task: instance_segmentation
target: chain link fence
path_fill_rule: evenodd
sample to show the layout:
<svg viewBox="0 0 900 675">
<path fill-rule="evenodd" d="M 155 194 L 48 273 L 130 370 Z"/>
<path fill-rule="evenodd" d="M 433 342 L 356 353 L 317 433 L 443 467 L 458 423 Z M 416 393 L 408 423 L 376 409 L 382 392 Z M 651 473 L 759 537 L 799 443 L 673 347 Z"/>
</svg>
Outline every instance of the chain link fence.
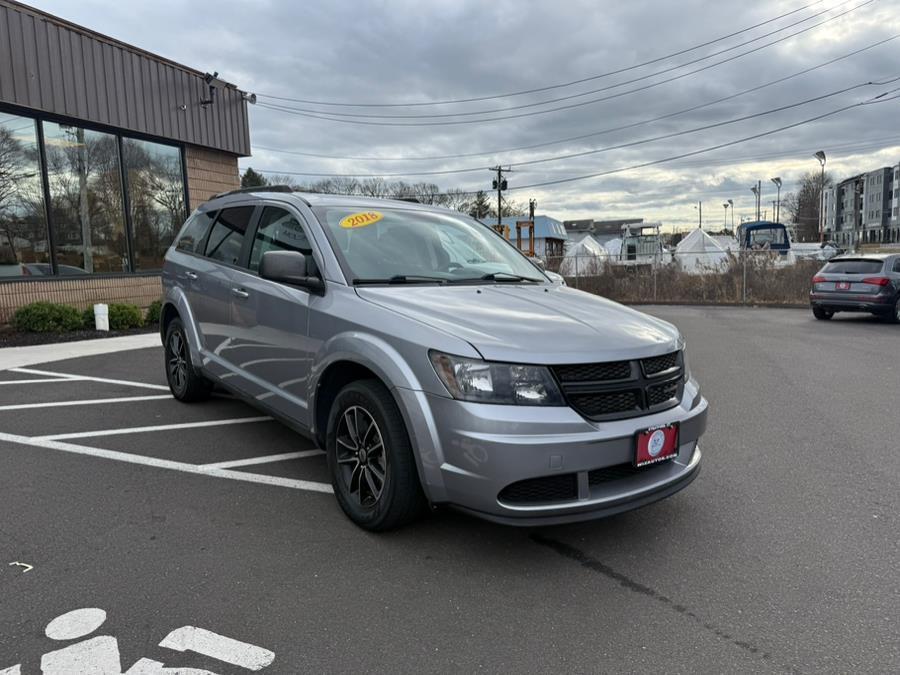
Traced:
<svg viewBox="0 0 900 675">
<path fill-rule="evenodd" d="M 570 287 L 604 296 L 623 303 L 743 304 L 771 304 L 788 306 L 807 305 L 812 276 L 825 264 L 824 260 L 812 258 L 797 258 L 793 254 L 783 255 L 772 251 L 748 251 L 733 252 L 685 253 L 661 253 L 656 256 L 626 261 L 590 255 L 549 258 L 545 262 L 548 270 L 561 274 Z"/>
</svg>

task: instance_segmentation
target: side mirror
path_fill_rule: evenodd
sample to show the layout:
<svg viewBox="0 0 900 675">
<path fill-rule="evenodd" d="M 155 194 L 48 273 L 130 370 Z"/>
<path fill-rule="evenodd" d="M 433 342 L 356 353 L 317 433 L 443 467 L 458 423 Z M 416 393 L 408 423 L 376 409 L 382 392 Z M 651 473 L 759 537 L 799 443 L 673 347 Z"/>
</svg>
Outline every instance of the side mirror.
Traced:
<svg viewBox="0 0 900 675">
<path fill-rule="evenodd" d="M 325 288 L 324 280 L 317 276 L 311 276 L 310 272 L 314 271 L 314 264 L 302 253 L 295 251 L 268 251 L 263 254 L 260 262 L 259 273 L 262 278 L 272 281 L 296 286 L 307 289 L 313 292 L 323 292 Z"/>
</svg>

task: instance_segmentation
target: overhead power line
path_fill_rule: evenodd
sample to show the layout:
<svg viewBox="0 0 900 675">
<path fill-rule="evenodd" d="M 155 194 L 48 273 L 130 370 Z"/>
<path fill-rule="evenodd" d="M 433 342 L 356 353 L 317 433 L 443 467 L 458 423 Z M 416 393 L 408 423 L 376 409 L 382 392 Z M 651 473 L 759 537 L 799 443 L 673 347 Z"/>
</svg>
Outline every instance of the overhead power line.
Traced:
<svg viewBox="0 0 900 675">
<path fill-rule="evenodd" d="M 380 119 L 432 119 L 472 117 L 478 115 L 489 115 L 533 108 L 583 97 L 607 91 L 669 73 L 710 59 L 760 41 L 830 12 L 837 7 L 848 4 L 855 0 L 846 0 L 840 4 L 785 26 L 737 44 L 658 71 L 587 91 L 546 100 L 505 107 L 452 113 L 397 114 L 346 113 L 298 108 L 287 106 L 280 107 L 301 112 L 345 118 Z M 867 0 L 861 4 L 835 16 L 811 26 L 806 30 L 810 30 L 828 21 L 832 21 L 877 0 Z M 541 114 L 568 108 L 562 107 L 556 109 L 537 111 Z"/>
<path fill-rule="evenodd" d="M 759 51 L 826 24 L 876 1 L 877 0 L 865 0 L 865 2 L 829 18 L 805 28 L 741 53 L 688 72 L 628 90 L 602 97 L 542 110 L 480 119 L 450 120 L 423 122 L 388 122 L 357 119 L 348 119 L 304 112 L 298 109 L 261 103 L 257 104 L 263 108 L 298 116 L 356 125 L 401 127 L 416 126 L 443 126 L 487 123 L 529 117 L 567 110 L 614 99 L 652 88 L 699 73 Z M 607 88 L 614 88 L 621 85 L 613 85 Z"/>
<path fill-rule="evenodd" d="M 254 145 L 254 149 L 299 156 L 337 160 L 366 161 L 432 161 L 493 156 L 499 154 L 533 149 L 580 140 L 638 127 L 698 110 L 776 85 L 846 59 L 900 38 L 900 33 L 867 45 L 863 47 L 786 76 L 710 101 L 655 117 L 628 124 L 555 140 L 521 146 L 474 153 L 462 153 L 446 155 L 403 157 L 336 156 L 281 149 Z"/>
<path fill-rule="evenodd" d="M 402 103 L 373 102 L 363 103 L 327 101 L 289 97 L 257 93 L 257 97 L 314 105 L 349 107 L 407 107 L 430 106 L 481 101 L 512 97 L 563 88 L 634 70 L 666 60 L 731 38 L 795 14 L 821 3 L 825 0 L 817 0 L 801 7 L 753 25 L 708 41 L 637 64 L 591 76 L 566 82 L 518 91 L 476 97 Z"/>
<path fill-rule="evenodd" d="M 795 108 L 845 93 L 862 87 L 876 85 L 882 86 L 900 79 L 900 76 L 883 82 L 864 82 L 801 101 L 781 106 L 763 111 L 679 131 L 611 146 L 574 153 L 570 153 L 543 158 L 518 162 L 508 163 L 509 167 L 521 167 L 570 159 L 622 149 L 686 135 L 733 124 Z M 474 166 L 472 167 L 431 171 L 370 174 L 303 172 L 281 171 L 283 175 L 313 176 L 335 178 L 346 178 L 407 177 L 449 175 L 481 171 L 490 167 Z"/>
<path fill-rule="evenodd" d="M 633 170 L 655 166 L 711 152 L 772 135 L 831 117 L 855 108 L 883 103 L 900 99 L 900 88 L 896 88 L 869 99 L 842 107 L 796 122 L 778 127 L 730 141 L 683 153 L 645 162 L 588 174 L 584 174 L 518 186 L 512 185 L 508 187 L 508 191 L 532 189 L 562 184 L 622 173 Z M 474 195 L 483 190 L 471 190 L 452 193 L 435 193 L 432 197 L 470 195 Z M 284 174 L 286 172 L 267 172 Z"/>
</svg>

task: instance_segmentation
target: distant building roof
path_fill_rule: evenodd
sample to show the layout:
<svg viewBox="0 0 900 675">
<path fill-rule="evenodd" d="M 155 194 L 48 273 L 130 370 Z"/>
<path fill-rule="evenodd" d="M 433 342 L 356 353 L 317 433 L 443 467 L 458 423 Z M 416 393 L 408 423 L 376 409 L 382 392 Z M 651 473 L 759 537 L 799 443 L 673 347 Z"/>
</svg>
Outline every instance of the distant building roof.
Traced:
<svg viewBox="0 0 900 675">
<path fill-rule="evenodd" d="M 624 219 L 603 220 L 581 219 L 564 221 L 564 225 L 567 231 L 574 233 L 583 232 L 589 232 L 593 234 L 620 236 L 623 225 L 634 225 L 643 223 L 643 218 L 622 218 Z"/>
<path fill-rule="evenodd" d="M 568 235 L 562 222 L 545 215 L 535 215 L 535 239 L 555 239 L 564 240 L 568 239 Z M 515 226 L 518 221 L 528 221 L 528 216 L 511 216 L 500 219 L 502 223 L 510 227 L 510 240 L 514 241 L 517 239 Z M 527 229 L 523 228 L 523 239 L 527 234 Z"/>
</svg>

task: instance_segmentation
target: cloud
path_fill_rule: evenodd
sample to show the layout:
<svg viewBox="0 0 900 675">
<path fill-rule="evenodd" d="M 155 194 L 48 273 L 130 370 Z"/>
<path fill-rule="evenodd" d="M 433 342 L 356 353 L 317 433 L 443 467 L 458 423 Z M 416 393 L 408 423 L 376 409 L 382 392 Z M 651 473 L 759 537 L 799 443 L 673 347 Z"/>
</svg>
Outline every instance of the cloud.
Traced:
<svg viewBox="0 0 900 675">
<path fill-rule="evenodd" d="M 216 71 L 245 90 L 311 100 L 403 103 L 477 97 L 541 87 L 619 69 L 719 37 L 802 6 L 800 0 L 790 7 L 773 0 L 753 3 L 655 0 L 609 3 L 581 0 L 481 2 L 477 0 L 280 2 L 275 0 L 182 2 L 87 0 L 74 5 L 63 0 L 38 0 L 40 8 L 199 69 Z M 899 75 L 900 39 L 786 82 L 692 112 L 634 128 L 527 151 L 498 154 L 490 151 L 571 137 L 658 117 L 792 74 L 900 32 L 898 0 L 878 0 L 821 27 L 722 65 L 632 94 L 563 111 L 481 124 L 394 127 L 345 124 L 291 115 L 257 106 L 251 108 L 251 138 L 255 146 L 336 156 L 410 157 L 485 152 L 485 157 L 424 161 L 365 161 L 319 159 L 257 149 L 242 165 L 277 172 L 392 173 L 480 167 L 585 151 L 687 129 L 758 112 L 876 79 Z M 855 110 L 745 144 L 675 162 L 556 186 L 510 192 L 513 199 L 537 198 L 540 210 L 558 218 L 638 216 L 683 228 L 695 224 L 700 199 L 718 223 L 725 199 L 735 199 L 737 215 L 751 215 L 754 199 L 748 187 L 761 179 L 766 186 L 764 202 L 775 197 L 769 178 L 780 175 L 789 191 L 802 173 L 819 168 L 811 153 L 823 148 L 829 155 L 829 169 L 838 177 L 900 161 L 896 102 Z M 824 101 L 745 122 L 629 148 L 526 167 L 509 175 L 511 187 L 626 167 L 711 146 L 801 120 L 879 93 L 888 87 L 865 87 Z M 641 77 L 732 46 L 833 7 L 832 13 L 689 67 L 571 100 L 527 109 L 533 111 L 599 97 L 650 84 L 746 51 L 862 3 L 828 0 L 752 31 L 653 65 L 573 86 L 504 99 L 420 108 L 339 108 L 289 103 L 283 105 L 329 111 L 374 114 L 456 113 L 521 105 L 584 92 Z M 486 168 L 477 172 L 428 178 L 446 188 L 489 189 L 491 176 Z"/>
</svg>

